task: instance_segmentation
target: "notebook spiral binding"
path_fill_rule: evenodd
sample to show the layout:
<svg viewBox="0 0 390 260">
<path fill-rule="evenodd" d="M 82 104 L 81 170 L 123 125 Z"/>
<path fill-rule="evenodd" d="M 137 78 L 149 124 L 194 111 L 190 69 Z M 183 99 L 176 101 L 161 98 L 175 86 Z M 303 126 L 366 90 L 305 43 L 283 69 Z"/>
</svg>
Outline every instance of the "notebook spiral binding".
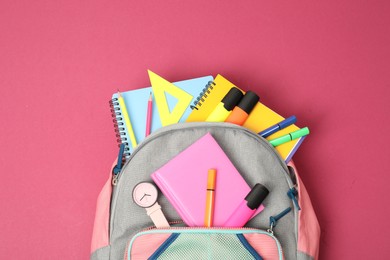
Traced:
<svg viewBox="0 0 390 260">
<path fill-rule="evenodd" d="M 202 107 L 202 104 L 214 88 L 214 86 L 217 84 L 213 81 L 209 81 L 200 93 L 199 96 L 198 96 L 190 107 L 193 110 L 198 110 L 201 105 Z"/>
<path fill-rule="evenodd" d="M 118 146 L 119 148 L 122 143 L 124 143 L 125 144 L 124 157 L 127 158 L 130 156 L 130 151 L 129 147 L 128 138 L 126 137 L 125 124 L 121 113 L 120 110 L 118 98 L 113 97 L 109 102 L 111 113 L 113 120 L 114 128 L 116 135 Z"/>
</svg>

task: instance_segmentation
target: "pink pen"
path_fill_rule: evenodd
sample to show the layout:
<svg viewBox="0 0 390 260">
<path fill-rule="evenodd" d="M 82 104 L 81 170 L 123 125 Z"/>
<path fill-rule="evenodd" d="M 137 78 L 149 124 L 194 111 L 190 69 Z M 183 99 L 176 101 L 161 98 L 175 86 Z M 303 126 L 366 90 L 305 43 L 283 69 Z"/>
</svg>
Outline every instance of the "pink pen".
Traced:
<svg viewBox="0 0 390 260">
<path fill-rule="evenodd" d="M 146 127 L 145 136 L 148 136 L 150 134 L 151 130 L 151 126 L 152 110 L 152 92 L 150 92 L 150 96 L 148 102 L 147 112 L 147 116 Z"/>
<path fill-rule="evenodd" d="M 228 219 L 223 226 L 226 227 L 242 227 L 246 224 L 256 211 L 268 194 L 269 192 L 267 188 L 261 184 L 257 183 L 248 194 Z"/>
</svg>

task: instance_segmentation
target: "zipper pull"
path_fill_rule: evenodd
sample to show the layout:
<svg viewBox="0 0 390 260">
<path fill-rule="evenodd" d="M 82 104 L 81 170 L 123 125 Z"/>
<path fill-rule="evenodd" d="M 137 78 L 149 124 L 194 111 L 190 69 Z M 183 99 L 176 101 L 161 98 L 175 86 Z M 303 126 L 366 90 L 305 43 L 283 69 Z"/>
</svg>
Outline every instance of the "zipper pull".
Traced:
<svg viewBox="0 0 390 260">
<path fill-rule="evenodd" d="M 114 175 L 113 174 L 112 181 L 112 185 L 115 186 L 117 185 L 118 179 L 118 174 Z"/>
<path fill-rule="evenodd" d="M 301 209 L 298 202 L 297 198 L 298 194 L 298 192 L 295 187 L 291 188 L 287 193 L 288 197 L 291 199 L 292 199 L 293 202 L 298 209 L 298 210 L 302 210 Z"/>
<path fill-rule="evenodd" d="M 273 229 L 276 225 L 278 220 L 280 219 L 290 212 L 292 209 L 293 208 L 289 207 L 287 208 L 283 211 L 277 215 L 275 216 L 271 216 L 270 219 L 270 227 L 271 228 L 267 229 L 267 232 L 273 235 L 274 234 Z"/>
<path fill-rule="evenodd" d="M 112 185 L 115 186 L 117 185 L 118 180 L 118 176 L 123 166 L 122 167 L 123 162 L 123 158 L 125 146 L 126 145 L 122 143 L 120 146 L 118 157 L 117 166 L 116 164 L 112 171 L 113 175 L 112 180 Z"/>
</svg>

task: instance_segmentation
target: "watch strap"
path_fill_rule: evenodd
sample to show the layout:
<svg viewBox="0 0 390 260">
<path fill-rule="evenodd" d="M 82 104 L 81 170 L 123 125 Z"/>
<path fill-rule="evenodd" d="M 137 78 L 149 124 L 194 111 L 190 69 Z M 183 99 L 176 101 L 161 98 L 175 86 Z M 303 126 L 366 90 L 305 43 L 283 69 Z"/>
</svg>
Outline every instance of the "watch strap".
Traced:
<svg viewBox="0 0 390 260">
<path fill-rule="evenodd" d="M 156 202 L 155 204 L 148 208 L 146 208 L 147 214 L 152 220 L 155 226 L 158 228 L 170 227 L 170 226 L 161 209 L 161 206 Z"/>
</svg>

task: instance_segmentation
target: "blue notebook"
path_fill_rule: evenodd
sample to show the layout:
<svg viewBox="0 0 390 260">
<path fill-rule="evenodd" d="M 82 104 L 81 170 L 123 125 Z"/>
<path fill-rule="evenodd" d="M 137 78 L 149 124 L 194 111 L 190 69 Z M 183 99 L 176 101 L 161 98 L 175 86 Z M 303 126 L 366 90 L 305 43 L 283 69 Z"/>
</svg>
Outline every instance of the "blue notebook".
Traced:
<svg viewBox="0 0 390 260">
<path fill-rule="evenodd" d="M 143 88 L 120 93 L 124 99 L 126 106 L 137 142 L 137 144 L 144 140 L 146 124 L 148 100 L 152 91 L 152 87 Z M 115 93 L 112 97 L 110 103 L 118 144 L 123 143 L 130 143 L 129 135 L 123 120 L 117 98 L 119 94 Z M 172 83 L 176 86 L 179 87 L 193 97 L 191 104 L 196 100 L 209 81 L 213 80 L 212 75 L 203 77 L 186 80 Z M 161 123 L 154 99 L 153 102 L 151 132 L 161 128 Z M 168 94 L 166 97 L 169 109 L 173 109 L 178 100 Z M 189 106 L 180 119 L 179 122 L 184 122 L 192 111 Z M 128 158 L 133 149 L 130 145 L 125 145 L 128 149 L 125 156 Z"/>
</svg>

